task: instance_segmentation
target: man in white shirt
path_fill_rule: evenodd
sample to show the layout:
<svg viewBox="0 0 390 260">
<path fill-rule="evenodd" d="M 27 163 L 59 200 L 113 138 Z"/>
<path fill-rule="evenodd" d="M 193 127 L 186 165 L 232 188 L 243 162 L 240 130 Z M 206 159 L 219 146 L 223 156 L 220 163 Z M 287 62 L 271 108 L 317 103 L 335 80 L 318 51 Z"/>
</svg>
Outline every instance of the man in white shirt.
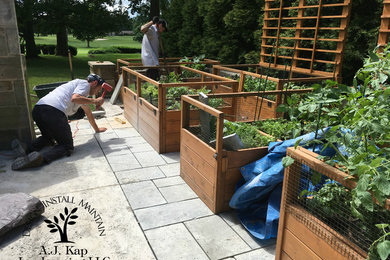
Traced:
<svg viewBox="0 0 390 260">
<path fill-rule="evenodd" d="M 159 45 L 163 51 L 160 35 L 162 32 L 167 31 L 167 24 L 165 20 L 154 17 L 153 20 L 141 26 L 141 32 L 144 33 L 142 43 L 141 54 L 142 62 L 144 66 L 159 66 Z M 159 70 L 155 68 L 148 68 L 145 75 L 155 80 L 159 80 Z"/>
<path fill-rule="evenodd" d="M 87 80 L 75 79 L 56 88 L 37 102 L 33 109 L 32 114 L 33 119 L 40 130 L 41 135 L 36 139 L 25 149 L 19 141 L 14 140 L 12 145 L 15 150 L 20 151 L 20 155 L 26 154 L 17 158 L 12 165 L 12 170 L 20 170 L 26 168 L 37 167 L 62 157 L 65 155 L 69 156 L 74 149 L 71 129 L 67 117 L 75 113 L 80 106 L 84 111 L 91 125 L 96 133 L 107 131 L 105 127 L 98 127 L 92 114 L 89 104 L 93 104 L 97 106 L 101 106 L 105 100 L 101 97 L 97 98 L 89 98 L 88 96 L 96 95 L 102 88 L 104 81 L 99 75 L 91 74 L 87 77 Z M 42 150 L 45 146 L 52 146 L 51 148 Z"/>
</svg>

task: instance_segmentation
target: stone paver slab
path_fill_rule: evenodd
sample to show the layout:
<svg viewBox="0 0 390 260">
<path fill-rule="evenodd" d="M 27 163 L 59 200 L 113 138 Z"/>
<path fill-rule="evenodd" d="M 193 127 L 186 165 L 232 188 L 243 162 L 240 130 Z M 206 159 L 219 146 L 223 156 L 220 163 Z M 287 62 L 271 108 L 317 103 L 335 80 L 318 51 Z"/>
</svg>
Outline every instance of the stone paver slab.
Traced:
<svg viewBox="0 0 390 260">
<path fill-rule="evenodd" d="M 24 192 L 38 197 L 54 195 L 60 193 L 71 192 L 117 184 L 117 181 L 104 157 L 93 157 L 89 156 L 74 160 L 69 159 L 76 157 L 74 155 L 54 161 L 50 164 L 40 167 L 17 172 L 11 170 L 11 160 L 5 165 L 6 172 L 0 174 L 0 191 L 3 193 Z"/>
<path fill-rule="evenodd" d="M 123 155 L 119 155 L 109 156 L 106 157 L 111 167 L 114 172 L 119 171 L 130 170 L 138 168 L 141 168 L 141 166 L 137 159 L 135 158 L 133 154 L 127 154 Z"/>
<path fill-rule="evenodd" d="M 171 203 L 148 208 L 140 209 L 134 211 L 135 215 L 136 215 L 143 230 L 154 228 L 185 221 L 205 216 L 208 216 L 213 214 L 207 207 L 200 199 L 193 199 L 184 201 Z"/>
<path fill-rule="evenodd" d="M 62 228 L 64 224 L 60 214 L 64 216 L 78 216 L 72 219 L 75 223 L 66 227 L 68 240 L 74 243 L 55 243 L 62 240 L 58 231 L 50 233 L 51 228 L 42 220 L 33 226 L 14 233 L 3 245 L 0 250 L 0 259 L 54 259 L 58 260 L 81 259 L 104 259 L 122 259 L 147 260 L 155 259 L 143 233 L 138 224 L 119 186 L 112 186 L 97 189 L 65 193 L 50 197 L 40 198 L 46 207 L 43 216 L 53 222 L 56 216 L 58 223 Z M 81 251 L 84 255 L 81 258 Z"/>
<path fill-rule="evenodd" d="M 156 179 L 165 177 L 165 176 L 161 170 L 157 167 L 149 167 L 145 168 L 141 168 L 132 170 L 122 171 L 115 172 L 116 175 L 118 179 L 119 183 L 124 184 L 132 182 L 133 182 Z"/>
<path fill-rule="evenodd" d="M 167 177 L 178 176 L 180 175 L 180 163 L 175 163 L 171 164 L 160 166 L 159 167 Z"/>
<path fill-rule="evenodd" d="M 141 135 L 132 127 L 130 128 L 122 128 L 114 129 L 114 131 L 117 135 L 120 138 L 137 137 Z"/>
<path fill-rule="evenodd" d="M 275 258 L 275 247 L 277 246 L 273 245 L 275 246 L 265 247 L 267 248 L 262 248 L 252 251 L 239 255 L 235 256 L 235 259 L 238 260 L 274 260 Z"/>
<path fill-rule="evenodd" d="M 156 166 L 161 165 L 165 165 L 166 163 L 156 151 L 149 151 L 147 152 L 142 152 L 134 153 L 134 155 L 142 166 L 143 167 Z"/>
<path fill-rule="evenodd" d="M 209 259 L 196 242 L 189 232 L 182 223 L 149 230 L 145 231 L 145 234 L 152 248 L 156 255 L 157 259 L 162 260 L 188 259 L 207 260 Z"/>
<path fill-rule="evenodd" d="M 237 225 L 232 226 L 232 227 L 241 238 L 253 249 L 261 248 L 266 247 L 272 245 L 276 243 L 275 239 L 261 240 L 257 239 L 250 234 L 245 228 L 243 225 L 239 224 Z"/>
<path fill-rule="evenodd" d="M 198 197 L 197 196 L 190 187 L 186 184 L 181 184 L 177 185 L 165 187 L 160 188 L 160 191 L 164 197 L 168 202 L 172 202 L 185 200 L 190 199 Z"/>
<path fill-rule="evenodd" d="M 251 250 L 251 249 L 232 229 L 228 224 L 222 220 L 219 216 L 214 215 L 207 217 L 203 218 L 186 222 L 185 224 L 200 245 L 210 258 L 211 259 L 219 259 L 231 256 Z"/>
<path fill-rule="evenodd" d="M 176 163 L 180 162 L 180 154 L 179 152 L 175 152 L 173 153 L 169 153 L 161 154 L 161 157 L 168 163 Z"/>
<path fill-rule="evenodd" d="M 158 188 L 170 186 L 181 184 L 183 184 L 186 182 L 179 176 L 173 176 L 175 177 L 170 177 L 158 179 L 153 180 L 156 185 Z"/>
<path fill-rule="evenodd" d="M 139 182 L 122 185 L 123 190 L 130 204 L 133 209 L 142 208 L 158 205 L 167 203 L 152 181 L 142 181 L 144 182 Z"/>
<path fill-rule="evenodd" d="M 145 143 L 135 143 L 129 144 L 127 143 L 128 146 L 131 151 L 131 152 L 135 153 L 140 152 L 147 152 L 154 151 L 154 149 L 149 143 L 143 142 Z"/>
</svg>

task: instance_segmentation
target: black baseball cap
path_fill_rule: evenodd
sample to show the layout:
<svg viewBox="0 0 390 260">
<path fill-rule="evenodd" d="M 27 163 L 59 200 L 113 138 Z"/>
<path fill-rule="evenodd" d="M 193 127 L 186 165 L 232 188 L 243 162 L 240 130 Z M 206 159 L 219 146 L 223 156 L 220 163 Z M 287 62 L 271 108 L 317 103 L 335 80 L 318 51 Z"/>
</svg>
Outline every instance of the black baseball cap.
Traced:
<svg viewBox="0 0 390 260">
<path fill-rule="evenodd" d="M 99 75 L 95 74 L 90 74 L 89 76 L 88 74 L 87 81 L 90 82 L 97 80 L 98 84 L 98 85 L 102 85 L 105 82 L 104 79 L 102 79 Z"/>
</svg>

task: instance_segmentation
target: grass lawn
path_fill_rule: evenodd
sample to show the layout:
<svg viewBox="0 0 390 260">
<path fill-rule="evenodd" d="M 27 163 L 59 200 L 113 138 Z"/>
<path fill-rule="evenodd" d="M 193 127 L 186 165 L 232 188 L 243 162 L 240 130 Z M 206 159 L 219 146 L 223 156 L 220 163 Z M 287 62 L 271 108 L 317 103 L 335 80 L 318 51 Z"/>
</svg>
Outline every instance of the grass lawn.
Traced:
<svg viewBox="0 0 390 260">
<path fill-rule="evenodd" d="M 71 36 L 69 36 L 69 45 L 76 47 L 78 52 L 76 56 L 72 57 L 72 64 L 74 76 L 76 78 L 85 78 L 89 73 L 88 61 L 110 61 L 116 64 L 116 59 L 121 58 L 140 58 L 140 53 L 126 54 L 117 53 L 101 54 L 94 54 L 90 58 L 88 54 L 89 49 L 114 46 L 123 46 L 135 48 L 141 48 L 141 43 L 133 41 L 133 36 L 109 36 L 102 39 L 96 40 L 90 43 L 91 48 L 87 48 L 86 42 L 79 41 Z M 27 75 L 30 92 L 34 95 L 33 87 L 37 85 L 71 80 L 71 75 L 68 57 L 63 57 L 52 55 L 41 55 L 37 58 L 27 60 Z M 53 35 L 42 37 L 35 37 L 36 44 L 56 44 L 56 37 Z M 32 96 L 32 102 L 34 103 L 38 100 Z"/>
</svg>

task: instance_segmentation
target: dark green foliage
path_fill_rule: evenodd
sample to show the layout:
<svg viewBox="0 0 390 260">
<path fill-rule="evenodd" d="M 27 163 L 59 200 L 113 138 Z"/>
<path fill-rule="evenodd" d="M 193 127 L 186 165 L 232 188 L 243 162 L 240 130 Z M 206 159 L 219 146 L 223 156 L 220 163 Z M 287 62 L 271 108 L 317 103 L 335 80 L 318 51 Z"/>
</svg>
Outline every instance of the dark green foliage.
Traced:
<svg viewBox="0 0 390 260">
<path fill-rule="evenodd" d="M 141 49 L 137 48 L 133 48 L 120 46 L 112 46 L 110 47 L 93 49 L 88 51 L 88 54 L 96 54 L 113 53 L 139 53 Z"/>
<path fill-rule="evenodd" d="M 52 44 L 37 44 L 37 49 L 45 55 L 55 55 L 56 53 L 56 45 Z M 77 48 L 69 45 L 68 48 L 72 56 L 76 56 L 77 54 Z"/>
<path fill-rule="evenodd" d="M 225 136 L 230 135 L 236 133 L 239 137 L 244 145 L 244 148 L 262 147 L 267 146 L 268 146 L 270 142 L 275 140 L 275 138 L 268 137 L 264 135 L 263 135 L 259 132 L 257 127 L 252 125 L 249 123 L 236 122 L 232 122 L 225 120 L 224 121 L 223 135 Z"/>
<path fill-rule="evenodd" d="M 351 15 L 344 54 L 344 58 L 342 71 L 343 81 L 346 84 L 351 85 L 353 77 L 358 69 L 363 66 L 363 59 L 367 56 L 369 51 L 375 47 L 377 43 L 378 32 L 380 24 L 380 19 L 382 12 L 383 4 L 383 0 L 354 0 L 352 3 Z"/>
</svg>

